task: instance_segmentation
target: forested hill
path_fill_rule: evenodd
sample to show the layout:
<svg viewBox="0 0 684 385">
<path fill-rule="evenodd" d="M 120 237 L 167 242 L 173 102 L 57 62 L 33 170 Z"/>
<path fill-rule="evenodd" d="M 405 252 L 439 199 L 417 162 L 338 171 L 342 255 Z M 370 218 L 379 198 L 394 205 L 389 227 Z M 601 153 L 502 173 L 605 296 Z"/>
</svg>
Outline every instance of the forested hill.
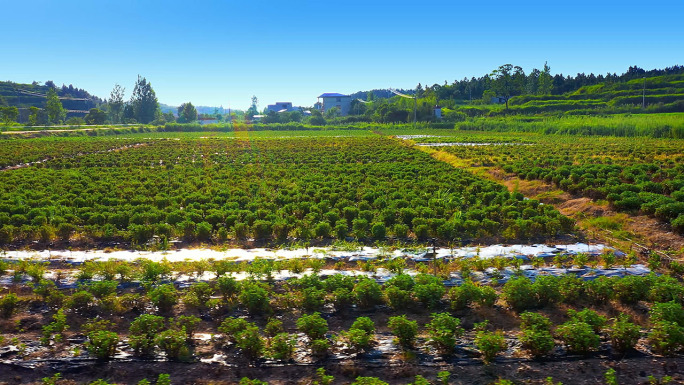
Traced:
<svg viewBox="0 0 684 385">
<path fill-rule="evenodd" d="M 511 96 L 538 95 L 561 95 L 577 93 L 593 93 L 605 91 L 612 89 L 632 90 L 636 81 L 642 81 L 644 77 L 648 79 L 646 87 L 657 86 L 655 93 L 670 93 L 675 90 L 665 90 L 661 89 L 679 84 L 682 88 L 681 78 L 672 78 L 673 84 L 657 84 L 664 81 L 668 82 L 667 75 L 684 75 L 684 66 L 676 65 L 662 69 L 645 70 L 636 66 L 629 67 L 623 74 L 609 73 L 605 75 L 579 73 L 574 76 L 560 74 L 550 75 L 550 68 L 545 65 L 541 70 L 535 68 L 527 73 L 520 67 L 512 66 L 511 78 L 516 84 L 517 88 Z M 492 82 L 495 77 L 491 73 L 478 77 L 466 78 L 449 83 L 428 85 L 419 83 L 415 90 L 399 90 L 403 93 L 411 95 L 418 93 L 419 97 L 428 97 L 433 96 L 438 100 L 450 100 L 460 104 L 475 100 L 479 100 L 495 96 Z M 361 91 L 353 93 L 351 97 L 366 100 L 369 94 L 374 98 L 386 98 L 395 96 L 388 90 Z M 549 75 L 548 84 L 544 84 L 544 75 Z M 593 89 L 589 86 L 600 86 Z"/>
<path fill-rule="evenodd" d="M 85 90 L 77 88 L 72 85 L 58 87 L 52 81 L 48 81 L 43 84 L 35 82 L 31 84 L 25 84 L 8 81 L 0 81 L 0 106 L 12 106 L 17 107 L 21 110 L 31 107 L 36 107 L 41 108 L 45 107 L 46 98 L 46 94 L 49 88 L 54 88 L 61 100 L 63 107 L 67 110 L 87 111 L 103 103 L 103 100 L 96 96 L 90 94 Z"/>
</svg>

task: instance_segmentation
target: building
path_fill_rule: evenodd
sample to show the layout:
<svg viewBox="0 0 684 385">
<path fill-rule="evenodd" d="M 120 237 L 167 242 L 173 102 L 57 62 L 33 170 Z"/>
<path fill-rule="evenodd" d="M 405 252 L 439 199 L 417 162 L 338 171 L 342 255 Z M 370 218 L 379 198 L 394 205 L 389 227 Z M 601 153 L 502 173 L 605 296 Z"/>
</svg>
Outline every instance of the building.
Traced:
<svg viewBox="0 0 684 385">
<path fill-rule="evenodd" d="M 351 109 L 351 96 L 337 93 L 324 93 L 318 97 L 318 101 L 317 105 L 321 112 L 324 113 L 335 107 L 339 109 L 341 116 L 345 116 L 349 114 Z"/>
<path fill-rule="evenodd" d="M 301 108 L 295 107 L 294 108 L 291 102 L 277 102 L 274 104 L 268 105 L 267 108 L 268 111 L 279 112 L 287 112 L 300 109 Z"/>
</svg>

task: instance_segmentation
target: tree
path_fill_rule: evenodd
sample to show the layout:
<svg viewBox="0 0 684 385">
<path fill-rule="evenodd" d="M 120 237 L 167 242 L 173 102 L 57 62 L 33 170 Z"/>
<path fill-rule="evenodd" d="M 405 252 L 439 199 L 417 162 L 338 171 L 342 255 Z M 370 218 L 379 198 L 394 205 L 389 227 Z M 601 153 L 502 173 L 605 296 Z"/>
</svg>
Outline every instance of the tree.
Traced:
<svg viewBox="0 0 684 385">
<path fill-rule="evenodd" d="M 493 81 L 491 86 L 493 91 L 500 97 L 504 99 L 506 103 L 506 109 L 508 109 L 508 102 L 511 97 L 519 93 L 524 85 L 524 82 L 526 78 L 523 70 L 521 67 L 510 64 L 504 64 L 492 72 Z"/>
<path fill-rule="evenodd" d="M 47 91 L 46 109 L 48 116 L 48 122 L 51 124 L 58 124 L 62 122 L 66 116 L 66 112 L 63 107 L 61 102 L 55 90 L 51 88 Z"/>
<path fill-rule="evenodd" d="M 114 124 L 118 124 L 122 122 L 125 103 L 123 98 L 124 96 L 125 88 L 122 88 L 120 85 L 116 84 L 110 94 L 110 97 L 108 105 L 108 115 L 110 122 Z"/>
<path fill-rule="evenodd" d="M 92 108 L 89 112 L 85 117 L 84 119 L 87 125 L 101 125 L 105 123 L 106 116 L 105 112 L 97 108 Z"/>
<path fill-rule="evenodd" d="M 9 125 L 14 122 L 15 122 L 18 117 L 19 113 L 17 107 L 11 106 L 13 107 L 0 107 L 0 122 L 1 120 L 4 125 Z"/>
<path fill-rule="evenodd" d="M 553 79 L 550 73 L 550 68 L 546 61 L 543 68 L 538 77 L 537 86 L 537 93 L 540 95 L 547 95 L 551 94 L 553 87 Z"/>
<path fill-rule="evenodd" d="M 178 108 L 178 123 L 191 123 L 196 121 L 198 117 L 198 114 L 196 109 L 191 102 L 181 104 Z"/>
<path fill-rule="evenodd" d="M 143 77 L 139 75 L 131 97 L 130 103 L 133 109 L 134 116 L 137 122 L 140 123 L 147 124 L 155 120 L 156 117 L 159 110 L 157 97 L 150 83 Z"/>
<path fill-rule="evenodd" d="M 251 105 L 246 114 L 250 118 L 258 114 L 258 99 L 254 94 L 251 99 Z"/>
</svg>

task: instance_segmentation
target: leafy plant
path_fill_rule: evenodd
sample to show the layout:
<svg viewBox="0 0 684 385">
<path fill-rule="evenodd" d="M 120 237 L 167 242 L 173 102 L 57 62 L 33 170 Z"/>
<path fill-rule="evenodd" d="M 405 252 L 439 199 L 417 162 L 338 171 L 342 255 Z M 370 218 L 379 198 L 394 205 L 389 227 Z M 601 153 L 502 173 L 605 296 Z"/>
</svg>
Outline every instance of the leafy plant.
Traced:
<svg viewBox="0 0 684 385">
<path fill-rule="evenodd" d="M 414 344 L 417 332 L 417 322 L 412 320 L 408 320 L 404 314 L 400 316 L 389 317 L 388 326 L 392 332 L 396 337 L 396 342 L 403 348 L 412 348 Z"/>
</svg>

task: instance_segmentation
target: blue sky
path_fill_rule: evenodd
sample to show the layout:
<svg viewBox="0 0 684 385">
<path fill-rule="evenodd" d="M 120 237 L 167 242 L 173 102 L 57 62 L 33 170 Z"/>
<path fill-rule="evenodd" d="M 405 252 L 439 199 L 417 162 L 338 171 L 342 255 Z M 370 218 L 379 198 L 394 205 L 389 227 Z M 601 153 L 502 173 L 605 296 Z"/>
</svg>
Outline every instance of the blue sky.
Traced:
<svg viewBox="0 0 684 385">
<path fill-rule="evenodd" d="M 522 66 L 528 72 L 548 62 L 554 74 L 623 72 L 632 64 L 647 69 L 684 64 L 684 0 L 666 0 L 654 3 L 627 1 L 454 1 L 349 0 L 339 1 L 131 1 L 12 0 L 2 6 L 0 73 L 1 79 L 22 82 L 54 80 L 56 84 L 69 83 L 106 99 L 116 82 L 125 87 L 128 98 L 139 73 L 151 82 L 161 102 L 174 105 L 189 101 L 195 104 L 245 109 L 252 95 L 258 96 L 260 108 L 277 101 L 291 101 L 296 105 L 311 106 L 323 92 L 349 93 L 377 88 L 407 88 L 482 75 L 505 63 Z"/>
</svg>

